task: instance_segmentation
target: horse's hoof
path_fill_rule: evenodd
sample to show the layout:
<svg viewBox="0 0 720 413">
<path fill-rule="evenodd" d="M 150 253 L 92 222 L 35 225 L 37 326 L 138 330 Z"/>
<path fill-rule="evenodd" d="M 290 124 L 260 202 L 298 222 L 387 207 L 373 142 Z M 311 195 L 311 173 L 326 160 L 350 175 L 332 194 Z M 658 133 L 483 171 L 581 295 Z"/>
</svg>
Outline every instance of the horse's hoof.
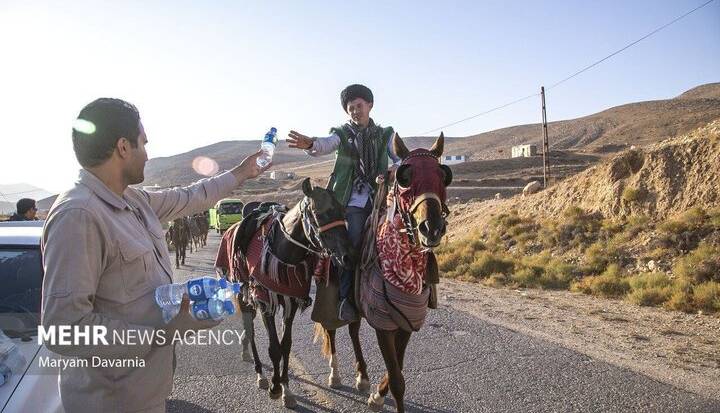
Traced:
<svg viewBox="0 0 720 413">
<path fill-rule="evenodd" d="M 369 397 L 367 403 L 368 403 L 368 407 L 373 411 L 378 412 L 383 410 L 384 404 L 384 397 L 379 394 L 380 393 L 374 392 Z"/>
<path fill-rule="evenodd" d="M 257 380 L 257 385 L 259 389 L 265 390 L 269 389 L 269 383 L 266 377 L 258 377 Z"/>
<path fill-rule="evenodd" d="M 252 362 L 254 360 L 252 355 L 250 352 L 243 350 L 241 355 L 242 361 L 248 362 Z"/>
<path fill-rule="evenodd" d="M 268 392 L 269 397 L 274 400 L 280 398 L 280 397 L 282 394 L 282 392 L 281 391 L 273 392 L 271 388 Z"/>
<path fill-rule="evenodd" d="M 328 384 L 330 388 L 337 389 L 342 387 L 342 380 L 340 376 L 329 376 L 328 379 Z"/>
<path fill-rule="evenodd" d="M 297 402 L 296 399 L 294 395 L 282 395 L 282 400 L 284 407 L 289 409 L 293 409 L 297 406 Z"/>
<path fill-rule="evenodd" d="M 356 379 L 355 387 L 358 391 L 362 392 L 366 392 L 370 387 L 370 383 L 368 379 L 363 378 L 359 375 Z"/>
</svg>

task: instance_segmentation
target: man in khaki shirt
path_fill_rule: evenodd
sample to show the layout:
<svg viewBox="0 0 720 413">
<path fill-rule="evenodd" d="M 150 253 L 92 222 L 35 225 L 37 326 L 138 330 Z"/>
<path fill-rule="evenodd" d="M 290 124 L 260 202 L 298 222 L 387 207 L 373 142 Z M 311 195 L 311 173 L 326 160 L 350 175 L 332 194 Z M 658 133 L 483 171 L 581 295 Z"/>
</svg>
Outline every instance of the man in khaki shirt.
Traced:
<svg viewBox="0 0 720 413">
<path fill-rule="evenodd" d="M 51 326 L 105 326 L 109 345 L 73 345 L 47 344 L 49 349 L 67 359 L 91 360 L 95 357 L 108 360 L 141 358 L 145 361 L 145 367 L 71 367 L 60 370 L 60 390 L 64 409 L 69 412 L 106 412 L 165 411 L 165 401 L 172 388 L 175 361 L 174 346 L 169 344 L 174 334 L 212 327 L 218 323 L 195 321 L 189 313 L 188 299 L 184 297 L 180 314 L 165 325 L 154 297 L 155 287 L 172 282 L 172 270 L 161 222 L 205 210 L 245 181 L 258 176 L 263 170 L 256 165 L 257 152 L 232 170 L 186 187 L 152 193 L 127 186 L 143 182 L 147 139 L 137 110 L 133 105 L 118 99 L 103 98 L 90 103 L 81 111 L 73 129 L 73 145 L 76 156 L 82 167 L 78 181 L 73 188 L 59 196 L 50 211 L 45 225 L 42 242 L 45 275 L 42 302 L 42 324 L 47 329 Z M 164 333 L 165 340 L 132 345 L 113 344 L 113 332 L 125 333 L 129 331 L 135 334 Z"/>
</svg>

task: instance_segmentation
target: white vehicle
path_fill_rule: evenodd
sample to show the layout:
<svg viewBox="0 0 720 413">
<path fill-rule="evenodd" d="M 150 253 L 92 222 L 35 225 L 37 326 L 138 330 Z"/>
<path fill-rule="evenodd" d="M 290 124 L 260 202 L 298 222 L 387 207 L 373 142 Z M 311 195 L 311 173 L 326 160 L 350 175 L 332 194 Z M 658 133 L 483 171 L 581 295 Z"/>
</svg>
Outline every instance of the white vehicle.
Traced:
<svg viewBox="0 0 720 413">
<path fill-rule="evenodd" d="M 40 243 L 43 221 L 27 221 L 23 222 L 0 222 L 0 301 L 0 328 L 18 347 L 26 362 L 19 372 L 14 372 L 6 382 L 0 386 L 0 413 L 31 412 L 63 412 L 58 385 L 58 369 L 40 368 L 38 364 L 38 358 L 53 355 L 45 346 L 38 344 L 37 331 L 40 320 L 41 297 L 43 273 Z"/>
</svg>

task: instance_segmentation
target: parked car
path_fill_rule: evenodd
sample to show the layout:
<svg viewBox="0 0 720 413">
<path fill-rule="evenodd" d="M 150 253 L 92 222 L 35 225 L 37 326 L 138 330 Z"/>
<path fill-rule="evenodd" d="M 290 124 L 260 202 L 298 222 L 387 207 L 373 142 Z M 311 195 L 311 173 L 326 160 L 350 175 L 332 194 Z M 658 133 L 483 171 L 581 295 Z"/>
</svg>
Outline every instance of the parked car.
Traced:
<svg viewBox="0 0 720 413">
<path fill-rule="evenodd" d="M 40 318 L 42 282 L 44 276 L 40 246 L 40 242 L 44 221 L 26 221 L 24 222 L 0 222 L 0 291 L 0 327 L 5 335 L 10 338 L 24 356 L 25 362 L 18 372 L 14 372 L 0 388 L 0 413 L 29 412 L 63 412 L 58 385 L 58 368 L 39 367 L 39 358 L 54 356 L 44 345 L 39 345 L 37 337 Z"/>
</svg>

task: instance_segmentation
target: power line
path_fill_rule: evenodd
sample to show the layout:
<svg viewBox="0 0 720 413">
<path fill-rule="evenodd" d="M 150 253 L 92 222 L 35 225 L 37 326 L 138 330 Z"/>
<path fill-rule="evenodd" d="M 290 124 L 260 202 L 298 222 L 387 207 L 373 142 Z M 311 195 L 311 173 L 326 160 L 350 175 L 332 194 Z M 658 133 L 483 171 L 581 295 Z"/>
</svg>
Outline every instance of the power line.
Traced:
<svg viewBox="0 0 720 413">
<path fill-rule="evenodd" d="M 663 25 L 657 28 L 645 35 L 597 61 L 581 69 L 567 77 L 546 88 L 547 89 L 554 88 L 567 81 L 592 68 L 618 54 L 673 24 L 700 9 L 715 1 L 716 0 L 709 0 L 701 5 L 691 10 Z M 440 130 L 490 113 L 521 102 L 530 98 L 540 96 L 536 93 L 515 100 L 474 115 L 465 118 L 418 134 L 416 135 L 424 135 L 429 133 L 436 132 Z"/>
<path fill-rule="evenodd" d="M 471 116 L 457 121 L 452 123 L 435 128 L 424 132 L 417 135 L 424 135 L 430 133 L 439 131 L 442 129 L 479 117 L 504 108 L 523 101 L 533 97 L 536 97 L 540 94 L 537 93 L 523 97 L 502 105 Z"/>
<path fill-rule="evenodd" d="M 642 37 L 634 41 L 620 49 L 591 64 L 554 84 L 548 87 L 547 89 L 553 88 L 571 79 L 597 65 L 629 48 L 647 38 L 664 29 L 687 16 L 711 3 L 716 0 L 708 0 L 707 2 L 661 26 Z"/>
</svg>

